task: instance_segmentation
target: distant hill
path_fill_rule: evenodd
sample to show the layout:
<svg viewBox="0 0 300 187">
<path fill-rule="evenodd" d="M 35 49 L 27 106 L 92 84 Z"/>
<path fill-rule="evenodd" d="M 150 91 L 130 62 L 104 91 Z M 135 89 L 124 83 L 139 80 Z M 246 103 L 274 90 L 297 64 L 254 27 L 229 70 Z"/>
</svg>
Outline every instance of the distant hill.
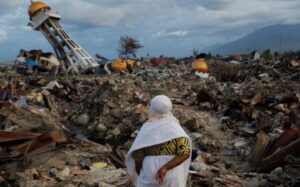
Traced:
<svg viewBox="0 0 300 187">
<path fill-rule="evenodd" d="M 214 54 L 218 54 L 225 55 L 239 53 L 239 54 L 243 53 L 247 53 L 254 50 L 262 51 L 266 49 L 270 49 L 273 51 L 281 51 L 281 52 L 289 50 L 300 50 L 300 24 L 286 25 L 281 24 L 279 25 L 274 25 L 263 28 L 253 32 L 244 37 L 229 43 L 221 45 L 217 45 L 204 49 L 204 51 L 213 53 Z"/>
</svg>

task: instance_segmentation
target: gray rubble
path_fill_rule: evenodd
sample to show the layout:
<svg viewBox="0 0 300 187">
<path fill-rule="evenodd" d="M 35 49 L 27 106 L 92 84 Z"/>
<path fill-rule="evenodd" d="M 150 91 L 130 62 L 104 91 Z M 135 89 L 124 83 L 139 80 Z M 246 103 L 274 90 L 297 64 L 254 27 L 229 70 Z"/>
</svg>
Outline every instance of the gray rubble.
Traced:
<svg viewBox="0 0 300 187">
<path fill-rule="evenodd" d="M 190 170 L 188 186 L 260 186 L 265 185 L 298 186 L 300 182 L 299 153 L 290 152 L 279 162 L 265 171 L 262 167 L 271 154 L 265 153 L 255 167 L 252 161 L 260 132 L 271 142 L 289 129 L 294 128 L 295 139 L 288 141 L 294 143 L 299 136 L 298 130 L 299 126 L 300 77 L 300 56 L 296 53 L 289 53 L 279 56 L 265 52 L 260 56 L 253 54 L 230 57 L 205 57 L 210 69 L 207 78 L 194 73 L 191 67 L 192 58 L 148 61 L 141 59 L 134 67 L 132 73 L 121 72 L 110 74 L 71 76 L 59 75 L 50 77 L 48 72 L 38 72 L 34 74 L 18 74 L 15 70 L 1 69 L 0 74 L 0 128 L 4 133 L 0 137 L 0 185 L 8 186 L 131 186 L 124 164 L 124 158 L 140 127 L 148 118 L 148 104 L 153 95 L 164 94 L 170 97 L 174 105 L 174 113 L 193 140 L 193 159 Z M 7 135 L 7 132 L 26 132 L 26 138 L 21 140 L 14 135 Z M 278 145 L 281 150 L 287 145 Z M 258 172 L 257 168 L 261 168 L 263 172 Z M 28 146 L 26 150 L 20 145 Z"/>
</svg>

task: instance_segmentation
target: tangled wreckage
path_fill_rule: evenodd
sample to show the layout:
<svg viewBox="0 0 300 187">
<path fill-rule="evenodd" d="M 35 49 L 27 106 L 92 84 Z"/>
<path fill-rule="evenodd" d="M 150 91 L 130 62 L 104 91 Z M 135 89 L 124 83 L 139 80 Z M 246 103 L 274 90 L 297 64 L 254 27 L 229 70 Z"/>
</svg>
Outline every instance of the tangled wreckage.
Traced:
<svg viewBox="0 0 300 187">
<path fill-rule="evenodd" d="M 238 62 L 235 56 L 226 58 L 209 56 L 205 57 L 209 70 L 205 77 L 192 69 L 193 58 L 177 59 L 140 59 L 133 67 L 132 73 L 122 71 L 111 74 L 70 76 L 62 74 L 55 76 L 50 72 L 37 72 L 29 75 L 17 73 L 15 69 L 2 68 L 0 75 L 0 128 L 0 156 L 1 184 L 6 186 L 131 186 L 124 165 L 124 157 L 143 122 L 148 118 L 148 104 L 153 95 L 164 94 L 169 96 L 174 104 L 174 113 L 193 140 L 193 161 L 190 169 L 189 186 L 251 186 L 272 185 L 299 186 L 299 154 L 300 114 L 299 110 L 300 90 L 300 66 L 298 53 L 287 53 L 279 57 L 269 52 L 254 59 L 252 54 L 239 56 Z"/>
<path fill-rule="evenodd" d="M 42 32 L 54 49 L 55 54 L 35 50 L 29 51 L 21 50 L 13 67 L 0 67 L 0 186 L 29 186 L 99 186 L 103 187 L 122 186 L 132 186 L 124 164 L 125 156 L 141 126 L 148 118 L 148 105 L 151 98 L 159 94 L 164 94 L 171 98 L 174 105 L 174 114 L 193 141 L 192 162 L 189 173 L 188 186 L 300 186 L 300 53 L 290 52 L 283 54 L 275 54 L 270 51 L 225 57 L 202 54 L 197 61 L 192 57 L 180 59 L 162 57 L 158 58 L 143 58 L 133 61 L 118 59 L 109 66 L 96 61 L 76 43 L 72 40 L 59 24 L 60 14 L 51 11 L 50 7 L 40 2 L 33 2 L 29 8 L 30 26 L 34 29 Z"/>
</svg>

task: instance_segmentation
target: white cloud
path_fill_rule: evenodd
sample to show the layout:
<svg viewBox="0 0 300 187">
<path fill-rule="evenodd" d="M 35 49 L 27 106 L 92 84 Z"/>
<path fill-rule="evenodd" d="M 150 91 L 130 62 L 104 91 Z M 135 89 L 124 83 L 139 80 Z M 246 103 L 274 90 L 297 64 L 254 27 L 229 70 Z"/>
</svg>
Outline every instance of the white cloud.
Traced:
<svg viewBox="0 0 300 187">
<path fill-rule="evenodd" d="M 21 0 L 8 0 L 10 1 L 6 0 L 1 0 L 0 3 L 1 3 L 1 7 L 7 7 L 16 8 L 16 6 L 23 5 L 26 1 Z M 29 1 L 27 1 L 27 2 L 31 2 Z"/>
<path fill-rule="evenodd" d="M 188 34 L 188 31 L 182 30 L 175 30 L 177 31 L 167 32 L 164 31 L 158 32 L 155 34 L 151 36 L 155 37 L 159 37 L 174 36 L 184 36 Z"/>
<path fill-rule="evenodd" d="M 238 2 L 236 1 L 238 0 L 198 0 L 197 2 L 202 6 L 206 8 L 206 9 L 217 10 L 221 10 L 226 8 L 231 5 Z"/>
<path fill-rule="evenodd" d="M 117 25 L 122 17 L 124 16 L 124 10 L 120 7 L 104 6 L 96 4 L 81 0 L 72 0 L 72 2 L 68 1 L 63 1 L 56 3 L 61 7 L 66 7 L 62 9 L 60 9 L 61 14 L 65 17 L 62 18 L 68 21 L 73 22 L 84 25 L 97 27 L 101 26 L 110 27 Z"/>
<path fill-rule="evenodd" d="M 166 34 L 173 36 L 185 36 L 188 32 L 189 31 L 185 31 L 177 30 L 178 31 L 174 31 Z"/>
<path fill-rule="evenodd" d="M 117 41 L 121 35 L 131 35 L 141 40 L 145 47 L 141 49 L 149 52 L 162 50 L 171 54 L 177 54 L 179 50 L 184 51 L 195 48 L 200 48 L 219 43 L 227 42 L 247 34 L 257 29 L 270 25 L 281 23 L 300 23 L 300 16 L 299 12 L 300 4 L 300 0 L 187 0 L 104 0 L 41 0 L 52 7 L 52 11 L 59 11 L 62 16 L 62 25 L 77 39 L 92 50 L 105 51 L 116 51 L 117 47 Z M 33 32 L 26 27 L 28 21 L 27 10 L 29 4 L 29 0 L 0 0 L 0 23 L 2 30 L 2 38 L 6 37 L 5 43 L 11 39 L 18 38 L 18 42 L 22 43 L 23 39 L 23 35 L 30 37 Z M 36 36 L 40 36 L 39 42 L 48 46 L 47 42 L 40 33 L 35 32 Z M 89 43 L 96 44 L 90 47 Z M 96 42 L 99 38 L 104 40 Z M 169 46 L 177 46 L 173 49 Z"/>
<path fill-rule="evenodd" d="M 7 31 L 2 29 L 1 27 L 0 29 L 0 41 L 7 39 Z"/>
</svg>

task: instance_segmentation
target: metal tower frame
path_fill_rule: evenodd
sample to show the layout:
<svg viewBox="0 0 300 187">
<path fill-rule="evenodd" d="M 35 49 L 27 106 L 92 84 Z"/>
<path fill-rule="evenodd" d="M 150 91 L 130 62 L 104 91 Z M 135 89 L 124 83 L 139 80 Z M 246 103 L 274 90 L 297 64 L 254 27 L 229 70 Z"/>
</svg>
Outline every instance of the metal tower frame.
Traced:
<svg viewBox="0 0 300 187">
<path fill-rule="evenodd" d="M 49 9 L 44 9 L 40 10 L 34 15 L 30 18 L 29 25 L 34 30 L 40 31 L 48 41 L 53 48 L 58 58 L 63 61 L 62 66 L 63 70 L 75 74 L 81 73 L 87 70 L 87 69 L 94 68 L 98 66 L 98 64 L 94 58 L 93 58 L 82 48 L 67 34 L 59 23 L 61 17 L 58 12 L 53 12 Z"/>
</svg>

